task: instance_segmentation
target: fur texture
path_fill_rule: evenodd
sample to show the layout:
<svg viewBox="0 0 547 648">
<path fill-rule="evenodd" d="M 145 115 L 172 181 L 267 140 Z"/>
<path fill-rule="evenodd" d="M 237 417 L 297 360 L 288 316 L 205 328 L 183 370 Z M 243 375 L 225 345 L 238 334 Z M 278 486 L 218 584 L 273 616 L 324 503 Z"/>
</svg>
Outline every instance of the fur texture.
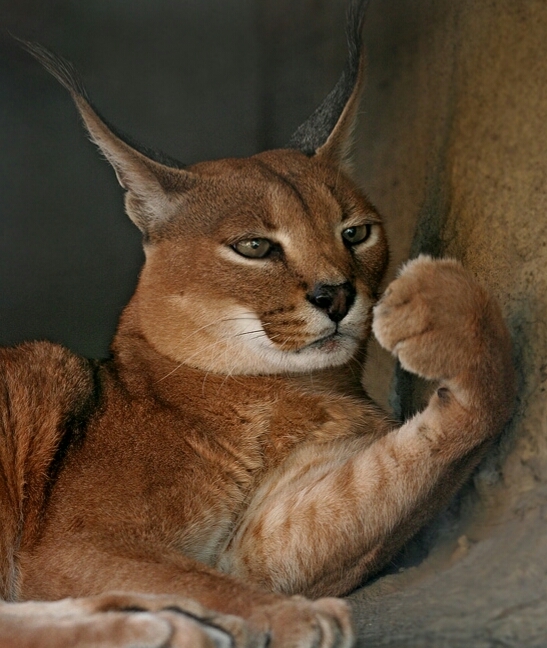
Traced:
<svg viewBox="0 0 547 648">
<path fill-rule="evenodd" d="M 126 195 L 126 212 L 143 233 L 146 261 L 135 293 L 122 316 L 108 362 L 90 363 L 52 344 L 34 343 L 0 352 L 1 574 L 3 598 L 10 601 L 57 601 L 53 603 L 6 604 L 0 609 L 4 646 L 89 645 L 192 645 L 351 646 L 353 637 L 347 604 L 338 599 L 377 571 L 456 490 L 510 415 L 514 391 L 509 338 L 496 303 L 457 262 L 421 257 L 408 264 L 378 303 L 378 290 L 387 262 L 387 245 L 379 214 L 341 169 L 355 114 L 362 61 L 356 61 L 363 7 L 350 11 L 350 62 L 340 97 L 323 105 L 316 136 L 299 138 L 303 150 L 287 149 L 179 168 L 134 146 L 112 130 L 92 107 L 69 66 L 39 47 L 28 47 L 70 92 L 90 134 L 114 168 Z M 407 370 L 440 383 L 425 411 L 398 427 L 369 399 L 359 382 L 370 328 Z M 300 133 L 317 128 L 313 117 Z"/>
</svg>

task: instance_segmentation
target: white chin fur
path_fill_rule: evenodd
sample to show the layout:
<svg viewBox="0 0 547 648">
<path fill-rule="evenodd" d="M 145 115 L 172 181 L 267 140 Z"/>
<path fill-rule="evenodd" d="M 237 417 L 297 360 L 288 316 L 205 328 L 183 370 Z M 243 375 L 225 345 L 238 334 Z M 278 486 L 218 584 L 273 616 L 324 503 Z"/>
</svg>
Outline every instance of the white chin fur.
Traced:
<svg viewBox="0 0 547 648">
<path fill-rule="evenodd" d="M 267 339 L 259 344 L 249 346 L 255 347 L 242 350 L 246 357 L 239 371 L 247 373 L 307 372 L 342 364 L 349 360 L 356 353 L 358 346 L 358 340 L 345 336 L 340 336 L 327 352 L 318 347 L 309 346 L 297 351 L 283 351 L 276 347 Z"/>
<path fill-rule="evenodd" d="M 358 300 L 344 321 L 340 324 L 338 333 L 335 338 L 326 340 L 325 343 L 313 343 L 295 351 L 285 351 L 276 346 L 267 336 L 258 317 L 249 317 L 249 310 L 245 311 L 246 319 L 233 318 L 234 337 L 230 336 L 230 367 L 223 368 L 225 372 L 233 374 L 265 374 L 295 372 L 308 372 L 341 365 L 350 360 L 356 352 L 363 337 L 364 324 L 368 315 L 367 310 L 362 301 Z"/>
</svg>

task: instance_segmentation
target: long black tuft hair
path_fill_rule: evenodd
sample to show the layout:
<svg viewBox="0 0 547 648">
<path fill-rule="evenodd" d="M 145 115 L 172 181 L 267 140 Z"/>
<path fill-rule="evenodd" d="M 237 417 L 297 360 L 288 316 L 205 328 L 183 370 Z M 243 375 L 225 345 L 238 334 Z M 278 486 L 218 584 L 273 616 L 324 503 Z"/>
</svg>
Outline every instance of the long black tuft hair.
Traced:
<svg viewBox="0 0 547 648">
<path fill-rule="evenodd" d="M 348 49 L 348 56 L 345 66 L 337 83 L 321 104 L 295 132 L 286 147 L 300 150 L 308 156 L 312 156 L 325 143 L 336 126 L 344 110 L 354 91 L 359 78 L 362 61 L 363 42 L 362 35 L 362 29 L 367 8 L 370 0 L 352 0 L 347 11 L 346 33 Z"/>
<path fill-rule="evenodd" d="M 32 55 L 71 95 L 74 100 L 81 99 L 85 101 L 113 134 L 132 148 L 150 159 L 170 168 L 183 169 L 186 165 L 174 158 L 162 152 L 144 145 L 138 142 L 105 119 L 95 106 L 89 96 L 78 72 L 72 64 L 62 57 L 52 52 L 42 45 L 12 36 L 22 48 Z"/>
</svg>

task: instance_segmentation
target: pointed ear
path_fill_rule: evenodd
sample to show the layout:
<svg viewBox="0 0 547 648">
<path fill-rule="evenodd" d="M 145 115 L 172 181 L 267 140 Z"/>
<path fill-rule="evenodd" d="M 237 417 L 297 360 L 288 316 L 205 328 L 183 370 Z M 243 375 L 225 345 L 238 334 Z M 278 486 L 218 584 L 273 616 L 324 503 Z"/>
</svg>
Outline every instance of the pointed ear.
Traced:
<svg viewBox="0 0 547 648">
<path fill-rule="evenodd" d="M 289 142 L 288 147 L 300 150 L 310 157 L 316 155 L 325 157 L 336 163 L 349 166 L 353 138 L 353 134 L 357 113 L 361 87 L 364 75 L 364 58 L 362 42 L 362 27 L 369 0 L 352 0 L 348 7 L 346 31 L 348 47 L 348 58 L 344 69 L 336 85 L 323 102 L 295 132 Z"/>
<path fill-rule="evenodd" d="M 19 41 L 25 49 L 37 59 L 70 93 L 73 99 L 91 138 L 103 153 L 115 170 L 120 185 L 128 192 L 126 196 L 126 210 L 131 219 L 147 237 L 162 226 L 171 216 L 176 206 L 175 194 L 179 194 L 191 188 L 198 180 L 197 176 L 182 169 L 182 165 L 162 154 L 153 152 L 130 141 L 102 118 L 92 105 L 77 73 L 71 64 L 39 45 L 23 41 Z"/>
</svg>

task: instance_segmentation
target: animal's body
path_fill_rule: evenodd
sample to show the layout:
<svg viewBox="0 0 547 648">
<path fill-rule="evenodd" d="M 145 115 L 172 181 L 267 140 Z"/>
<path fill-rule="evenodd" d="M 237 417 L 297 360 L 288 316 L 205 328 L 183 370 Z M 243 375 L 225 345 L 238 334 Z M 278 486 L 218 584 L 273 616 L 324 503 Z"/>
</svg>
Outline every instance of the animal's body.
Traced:
<svg viewBox="0 0 547 648">
<path fill-rule="evenodd" d="M 454 493 L 509 417 L 514 393 L 510 341 L 497 304 L 456 261 L 421 258 L 409 263 L 378 303 L 379 288 L 387 263 L 387 246 L 379 215 L 345 172 L 345 151 L 356 108 L 362 65 L 359 54 L 362 8 L 350 17 L 350 61 L 336 91 L 295 135 L 289 148 L 244 159 L 202 163 L 184 169 L 159 161 L 122 140 L 94 111 L 71 71 L 38 47 L 33 51 L 70 91 L 91 135 L 115 169 L 126 196 L 127 213 L 143 233 L 146 260 L 136 292 L 123 314 L 108 361 L 90 362 L 50 343 L 32 343 L 0 351 L 0 513 L 0 583 L 5 601 L 52 601 L 66 597 L 86 597 L 73 602 L 4 604 L 0 611 L 0 637 L 6 645 L 131 645 L 211 645 L 228 641 L 228 634 L 243 645 L 302 646 L 348 646 L 353 640 L 347 604 L 330 596 L 344 595 L 374 572 Z M 395 354 L 406 369 L 440 383 L 425 410 L 399 427 L 366 396 L 359 379 L 371 327 L 381 344 Z M 108 595 L 115 589 L 132 595 Z"/>
</svg>

